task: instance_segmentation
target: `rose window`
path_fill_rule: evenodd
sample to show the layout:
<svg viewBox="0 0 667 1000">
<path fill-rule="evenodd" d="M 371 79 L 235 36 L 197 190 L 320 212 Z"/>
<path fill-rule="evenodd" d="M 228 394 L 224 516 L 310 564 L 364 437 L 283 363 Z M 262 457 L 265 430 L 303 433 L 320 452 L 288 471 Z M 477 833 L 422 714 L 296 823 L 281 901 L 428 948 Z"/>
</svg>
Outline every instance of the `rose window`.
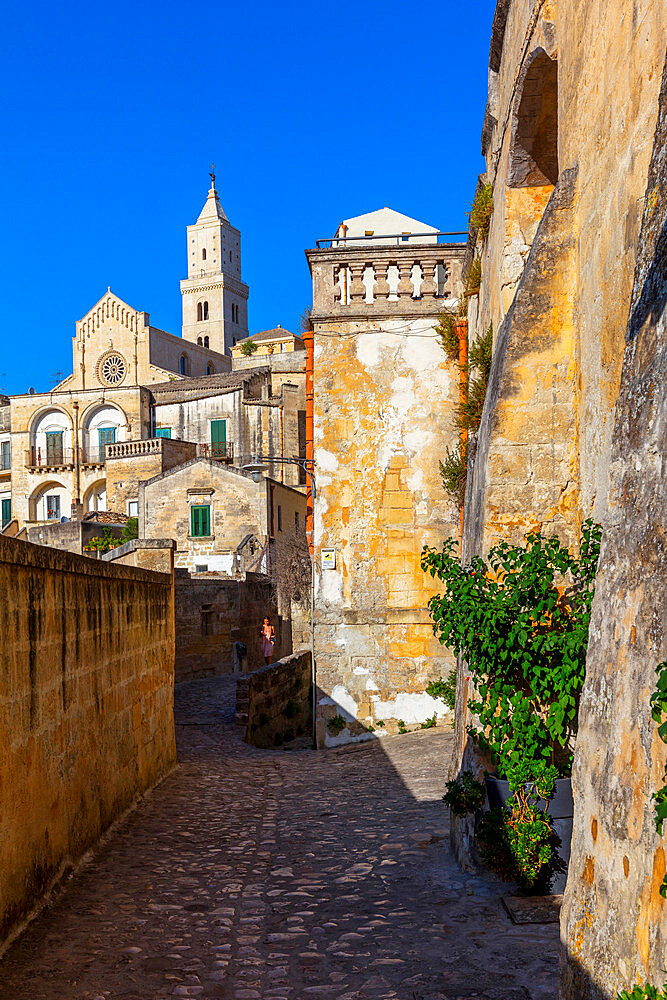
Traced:
<svg viewBox="0 0 667 1000">
<path fill-rule="evenodd" d="M 99 360 L 97 373 L 100 381 L 108 385 L 113 386 L 119 385 L 124 379 L 127 373 L 127 367 L 124 358 L 119 354 L 111 351 Z"/>
</svg>

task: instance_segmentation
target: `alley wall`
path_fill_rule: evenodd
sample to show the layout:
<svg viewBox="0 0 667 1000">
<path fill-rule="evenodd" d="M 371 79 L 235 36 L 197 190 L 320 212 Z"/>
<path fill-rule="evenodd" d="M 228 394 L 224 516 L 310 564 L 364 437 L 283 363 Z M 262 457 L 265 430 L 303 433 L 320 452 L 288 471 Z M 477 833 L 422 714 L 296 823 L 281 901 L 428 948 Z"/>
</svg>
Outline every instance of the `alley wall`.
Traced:
<svg viewBox="0 0 667 1000">
<path fill-rule="evenodd" d="M 154 785 L 176 762 L 173 719 L 174 607 L 172 576 L 116 565 L 0 536 L 0 633 L 3 637 L 3 666 L 0 675 L 0 845 L 0 945 L 46 892 L 53 880 L 85 852 L 140 793 Z"/>
</svg>

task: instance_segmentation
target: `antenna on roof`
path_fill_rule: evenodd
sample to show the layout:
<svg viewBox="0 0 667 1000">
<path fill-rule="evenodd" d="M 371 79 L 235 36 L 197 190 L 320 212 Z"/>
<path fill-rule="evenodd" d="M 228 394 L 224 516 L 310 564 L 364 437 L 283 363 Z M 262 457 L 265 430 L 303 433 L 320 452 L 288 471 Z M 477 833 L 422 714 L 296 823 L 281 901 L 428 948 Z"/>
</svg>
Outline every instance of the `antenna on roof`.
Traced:
<svg viewBox="0 0 667 1000">
<path fill-rule="evenodd" d="M 55 372 L 57 373 L 53 373 L 51 377 L 54 382 L 54 384 L 57 384 L 62 381 L 64 374 L 64 372 L 60 371 Z"/>
</svg>

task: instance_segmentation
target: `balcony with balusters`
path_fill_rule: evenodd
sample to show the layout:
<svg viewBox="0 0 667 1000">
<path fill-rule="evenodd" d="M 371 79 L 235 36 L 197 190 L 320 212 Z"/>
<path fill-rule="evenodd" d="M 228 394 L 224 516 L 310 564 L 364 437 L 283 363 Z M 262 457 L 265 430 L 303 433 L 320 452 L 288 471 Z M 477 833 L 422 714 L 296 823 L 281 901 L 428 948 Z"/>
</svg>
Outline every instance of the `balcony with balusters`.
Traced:
<svg viewBox="0 0 667 1000">
<path fill-rule="evenodd" d="M 334 319 L 346 321 L 373 319 L 382 317 L 413 318 L 437 315 L 461 295 L 462 287 L 461 271 L 465 248 L 463 243 L 413 242 L 414 236 L 404 243 L 388 244 L 385 236 L 375 244 L 369 239 L 356 243 L 350 240 L 319 241 L 317 249 L 305 251 L 313 278 L 313 322 Z"/>
</svg>

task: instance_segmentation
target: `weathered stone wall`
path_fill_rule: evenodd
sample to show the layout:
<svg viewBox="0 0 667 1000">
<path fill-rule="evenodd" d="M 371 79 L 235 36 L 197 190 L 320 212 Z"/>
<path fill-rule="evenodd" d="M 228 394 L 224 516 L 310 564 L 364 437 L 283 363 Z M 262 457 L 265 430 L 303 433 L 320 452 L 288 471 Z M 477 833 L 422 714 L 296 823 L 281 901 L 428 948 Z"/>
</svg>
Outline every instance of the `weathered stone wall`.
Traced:
<svg viewBox="0 0 667 1000">
<path fill-rule="evenodd" d="M 665 641 L 665 590 L 667 557 L 664 459 L 667 440 L 667 62 L 662 84 L 661 107 L 645 203 L 623 363 L 620 394 L 615 413 L 609 510 L 606 514 L 591 625 L 586 680 L 582 698 L 573 779 L 575 811 L 572 853 L 561 923 L 564 944 L 560 1000 L 604 1000 L 647 980 L 659 986 L 664 982 L 667 959 L 667 902 L 658 892 L 666 870 L 667 838 L 656 835 L 652 795 L 663 783 L 667 751 L 651 718 L 650 697 L 656 686 L 655 667 L 667 657 Z"/>
<path fill-rule="evenodd" d="M 104 561 L 116 563 L 151 570 L 156 572 L 172 574 L 174 567 L 174 558 L 175 542 L 170 539 L 134 539 L 101 555 Z"/>
<path fill-rule="evenodd" d="M 0 866 L 0 942 L 28 913 L 63 867 L 80 857 L 141 792 L 150 787 L 176 763 L 173 717 L 174 613 L 172 577 L 100 562 L 0 535 L 0 633 L 3 637 L 3 663 L 0 677 L 0 842 L 5 863 Z"/>
<path fill-rule="evenodd" d="M 193 678 L 232 672 L 236 664 L 233 648 L 234 642 L 242 642 L 247 648 L 247 668 L 253 670 L 263 665 L 259 633 L 264 616 L 268 615 L 273 621 L 277 636 L 275 657 L 292 650 L 281 645 L 283 638 L 277 611 L 275 588 L 272 582 L 263 576 L 248 574 L 245 580 L 234 580 L 211 577 L 191 577 L 180 569 L 175 580 L 176 657 L 175 670 L 177 682 Z"/>
<path fill-rule="evenodd" d="M 448 674 L 455 662 L 450 653 L 435 640 L 426 603 L 438 587 L 419 567 L 423 544 L 436 545 L 459 530 L 459 512 L 443 491 L 437 462 L 456 441 L 455 411 L 458 400 L 458 369 L 446 357 L 434 331 L 435 317 L 409 321 L 378 320 L 371 331 L 366 324 L 337 324 L 335 336 L 330 321 L 321 337 L 315 329 L 315 461 L 317 472 L 317 497 L 315 505 L 315 535 L 317 547 L 316 652 L 319 715 L 322 721 L 341 714 L 349 724 L 337 737 L 321 724 L 319 739 L 329 744 L 364 735 L 367 726 L 386 721 L 386 731 L 395 731 L 399 721 L 420 723 L 443 707 L 423 691 L 429 681 Z M 320 551 L 328 548 L 336 550 L 336 569 L 320 568 Z"/>
<path fill-rule="evenodd" d="M 237 683 L 236 703 L 237 720 L 246 724 L 246 741 L 258 747 L 274 747 L 309 732 L 312 724 L 311 683 L 311 653 L 302 650 L 240 678 Z"/>
</svg>

